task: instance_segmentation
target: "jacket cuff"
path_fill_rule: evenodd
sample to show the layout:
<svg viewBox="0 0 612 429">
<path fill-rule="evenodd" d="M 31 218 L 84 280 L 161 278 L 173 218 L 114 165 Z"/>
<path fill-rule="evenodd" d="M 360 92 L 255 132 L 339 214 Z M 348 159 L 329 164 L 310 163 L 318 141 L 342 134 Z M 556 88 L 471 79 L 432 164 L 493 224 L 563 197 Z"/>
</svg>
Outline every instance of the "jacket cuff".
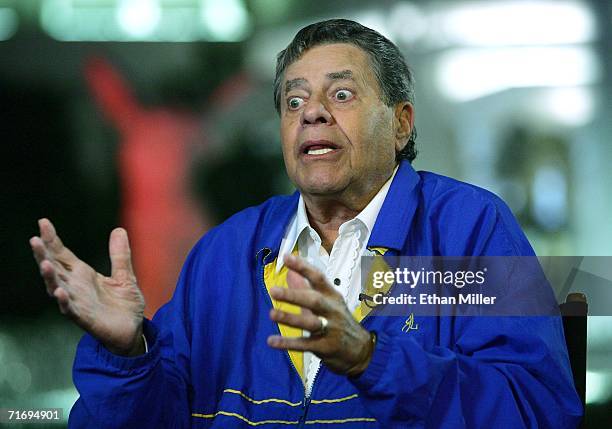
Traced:
<svg viewBox="0 0 612 429">
<path fill-rule="evenodd" d="M 392 341 L 390 336 L 382 332 L 377 332 L 376 343 L 370 363 L 364 372 L 357 377 L 349 378 L 351 382 L 357 389 L 366 391 L 372 388 L 380 379 L 384 373 L 389 362 L 392 351 Z"/>
<path fill-rule="evenodd" d="M 109 370 L 115 372 L 128 374 L 141 371 L 155 365 L 160 357 L 158 334 L 157 329 L 153 323 L 146 319 L 143 319 L 143 334 L 145 335 L 148 346 L 148 352 L 138 356 L 132 357 L 128 357 L 114 354 L 109 351 L 97 340 L 89 334 L 85 334 L 78 347 L 78 352 L 83 353 L 100 362 Z"/>
</svg>

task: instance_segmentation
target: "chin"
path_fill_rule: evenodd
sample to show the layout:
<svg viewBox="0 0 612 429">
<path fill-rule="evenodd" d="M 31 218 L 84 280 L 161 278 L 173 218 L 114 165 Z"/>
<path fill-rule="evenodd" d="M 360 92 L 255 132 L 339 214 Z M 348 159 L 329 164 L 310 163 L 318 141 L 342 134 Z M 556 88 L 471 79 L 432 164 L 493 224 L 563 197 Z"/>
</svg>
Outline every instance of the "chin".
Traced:
<svg viewBox="0 0 612 429">
<path fill-rule="evenodd" d="M 345 187 L 336 180 L 333 181 L 319 180 L 305 182 L 299 188 L 302 193 L 313 195 L 332 195 L 341 191 Z"/>
<path fill-rule="evenodd" d="M 343 191 L 350 182 L 350 177 L 349 177 L 337 168 L 331 169 L 318 169 L 318 171 L 313 171 L 308 174 L 298 175 L 296 185 L 301 192 L 312 195 L 332 195 L 337 193 Z M 302 173 L 306 173 L 304 170 Z"/>
</svg>

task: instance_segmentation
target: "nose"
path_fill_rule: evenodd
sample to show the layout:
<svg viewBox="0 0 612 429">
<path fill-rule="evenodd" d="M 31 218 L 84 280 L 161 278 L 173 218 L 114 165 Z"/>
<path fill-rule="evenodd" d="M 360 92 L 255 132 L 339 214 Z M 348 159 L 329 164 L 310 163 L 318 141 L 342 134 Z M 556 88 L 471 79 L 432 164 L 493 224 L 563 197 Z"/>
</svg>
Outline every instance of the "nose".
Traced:
<svg viewBox="0 0 612 429">
<path fill-rule="evenodd" d="M 329 112 L 324 104 L 315 98 L 311 98 L 308 103 L 302 111 L 301 122 L 302 126 L 322 124 L 330 124 L 332 120 L 332 116 Z"/>
</svg>

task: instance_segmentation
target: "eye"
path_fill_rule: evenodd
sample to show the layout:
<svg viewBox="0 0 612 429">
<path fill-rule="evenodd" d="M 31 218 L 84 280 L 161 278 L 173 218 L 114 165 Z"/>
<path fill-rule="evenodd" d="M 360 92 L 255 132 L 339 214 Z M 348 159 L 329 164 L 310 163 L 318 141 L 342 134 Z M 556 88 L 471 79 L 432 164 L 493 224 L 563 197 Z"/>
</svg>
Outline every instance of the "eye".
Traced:
<svg viewBox="0 0 612 429">
<path fill-rule="evenodd" d="M 352 99 L 354 95 L 353 95 L 352 91 L 351 91 L 347 89 L 339 89 L 341 90 L 336 91 L 334 96 L 336 100 L 340 102 L 344 102 L 348 101 Z"/>
<path fill-rule="evenodd" d="M 287 101 L 287 105 L 290 111 L 291 110 L 295 110 L 302 106 L 302 105 L 304 101 L 301 97 L 293 96 L 294 97 L 290 97 Z"/>
</svg>

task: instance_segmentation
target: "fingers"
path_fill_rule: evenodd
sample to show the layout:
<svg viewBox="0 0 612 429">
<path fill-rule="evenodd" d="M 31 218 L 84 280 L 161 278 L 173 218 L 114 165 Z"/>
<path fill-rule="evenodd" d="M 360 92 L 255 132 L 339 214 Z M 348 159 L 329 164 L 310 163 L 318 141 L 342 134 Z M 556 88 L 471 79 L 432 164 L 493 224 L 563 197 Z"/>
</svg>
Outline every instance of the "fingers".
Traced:
<svg viewBox="0 0 612 429">
<path fill-rule="evenodd" d="M 330 369 L 339 374 L 359 374 L 367 365 L 371 356 L 372 342 L 370 334 L 354 320 L 342 297 L 328 282 L 324 274 L 298 257 L 287 256 L 284 260 L 289 272 L 287 276 L 288 288 L 275 287 L 270 289 L 270 294 L 274 299 L 299 306 L 302 310 L 301 314 L 294 314 L 275 309 L 270 310 L 270 318 L 275 322 L 316 333 L 308 337 L 287 337 L 280 335 L 269 336 L 267 342 L 270 347 L 281 350 L 310 351 L 319 356 Z M 326 327 L 330 328 L 323 330 L 321 315 L 327 319 Z"/>
<path fill-rule="evenodd" d="M 60 287 L 60 282 L 62 282 L 61 275 L 56 269 L 52 262 L 47 259 L 47 254 L 44 243 L 40 237 L 31 237 L 30 242 L 34 257 L 39 267 L 40 272 L 45 284 L 47 292 L 50 296 L 54 296 L 55 291 Z"/>
<path fill-rule="evenodd" d="M 40 271 L 43 278 L 46 286 L 47 292 L 50 296 L 53 296 L 54 291 L 59 287 L 57 274 L 54 267 L 52 263 L 47 260 L 43 260 L 40 264 Z"/>
<path fill-rule="evenodd" d="M 111 233 L 109 241 L 109 251 L 112 269 L 111 274 L 113 278 L 121 280 L 128 279 L 133 277 L 133 270 L 131 260 L 131 252 L 127 233 L 125 229 L 121 228 L 116 228 Z"/>
<path fill-rule="evenodd" d="M 318 343 L 316 339 L 304 337 L 285 337 L 278 335 L 273 335 L 268 337 L 267 344 L 271 347 L 278 349 L 282 349 L 298 351 L 311 351 L 315 353 L 319 351 Z"/>
<path fill-rule="evenodd" d="M 32 237 L 29 242 L 33 252 L 34 257 L 39 267 L 42 261 L 46 259 L 46 253 L 45 249 L 44 244 L 40 238 L 41 237 Z"/>
<path fill-rule="evenodd" d="M 321 327 L 321 320 L 310 312 L 307 314 L 294 314 L 275 309 L 270 310 L 270 317 L 273 321 L 312 332 L 320 331 Z"/>
<path fill-rule="evenodd" d="M 330 309 L 330 305 L 321 293 L 311 289 L 298 289 L 274 287 L 269 291 L 272 297 L 277 300 L 293 304 L 309 310 L 317 314 L 326 315 Z"/>
<path fill-rule="evenodd" d="M 289 269 L 287 276 L 287 283 L 290 288 L 299 289 L 312 289 L 308 281 L 301 275 L 295 271 Z"/>
<path fill-rule="evenodd" d="M 51 256 L 67 270 L 71 271 L 72 267 L 79 259 L 66 247 L 64 246 L 53 225 L 47 218 L 38 219 L 38 223 L 40 232 L 40 238 L 47 253 L 46 253 L 45 258 Z"/>
<path fill-rule="evenodd" d="M 46 218 L 41 218 L 43 219 L 39 219 L 38 223 L 40 231 L 40 236 L 44 243 L 47 248 L 54 253 L 59 255 L 65 247 L 56 233 L 55 229 L 52 223 Z"/>
<path fill-rule="evenodd" d="M 313 266 L 304 261 L 303 259 L 292 255 L 287 255 L 284 259 L 285 265 L 291 270 L 295 271 L 307 280 L 312 288 L 324 292 L 335 291 L 328 282 L 324 274 Z"/>
<path fill-rule="evenodd" d="M 40 232 L 40 237 L 35 236 L 30 239 L 30 245 L 32 249 L 34 257 L 38 265 L 43 278 L 47 287 L 47 291 L 50 295 L 65 279 L 64 273 L 72 271 L 74 265 L 78 260 L 63 244 L 57 235 L 51 222 L 47 219 L 43 218 L 38 221 Z"/>
<path fill-rule="evenodd" d="M 52 295 L 56 298 L 61 313 L 65 315 L 71 315 L 70 298 L 68 293 L 65 289 L 61 288 L 57 288 Z"/>
<path fill-rule="evenodd" d="M 36 236 L 32 237 L 29 242 L 33 252 L 34 257 L 39 267 L 40 273 L 44 281 L 46 288 L 48 294 L 56 299 L 61 313 L 66 315 L 72 318 L 76 317 L 71 304 L 71 297 L 68 291 L 68 277 L 74 266 L 79 260 L 69 249 L 64 246 L 56 232 L 52 223 L 47 219 L 42 218 L 38 222 L 40 233 L 40 237 Z"/>
<path fill-rule="evenodd" d="M 289 288 L 294 289 L 308 290 L 312 290 L 312 289 L 307 280 L 299 274 L 297 272 L 289 270 L 287 276 L 287 283 Z M 302 308 L 301 311 L 302 315 L 312 315 L 312 312 L 306 308 Z"/>
</svg>

